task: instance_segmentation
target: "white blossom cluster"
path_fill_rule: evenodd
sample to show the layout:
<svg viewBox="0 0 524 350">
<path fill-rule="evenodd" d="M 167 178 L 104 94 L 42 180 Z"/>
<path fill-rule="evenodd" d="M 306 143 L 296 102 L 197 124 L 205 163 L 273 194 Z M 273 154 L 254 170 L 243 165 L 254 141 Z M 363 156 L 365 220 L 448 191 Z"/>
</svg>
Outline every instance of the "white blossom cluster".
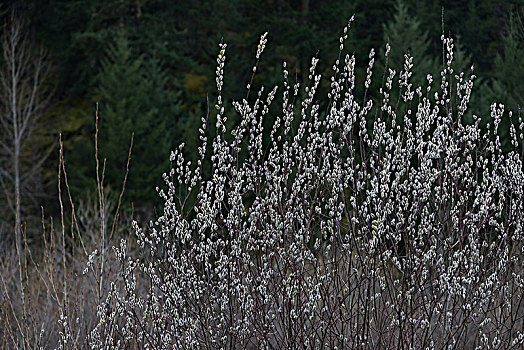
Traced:
<svg viewBox="0 0 524 350">
<path fill-rule="evenodd" d="M 114 250 L 121 264 L 121 280 L 115 281 L 110 294 L 98 307 L 99 322 L 88 338 L 92 348 L 121 348 L 132 343 L 148 349 L 234 348 L 429 349 L 516 349 L 524 347 L 523 241 L 524 183 L 522 144 L 524 123 L 520 116 L 506 115 L 502 104 L 492 104 L 488 130 L 480 129 L 480 117 L 473 115 L 473 125 L 463 123 L 475 75 L 453 72 L 453 39 L 442 37 L 445 60 L 437 89 L 429 75 L 427 87 L 412 86 L 412 58 L 407 54 L 401 72 L 386 67 L 379 99 L 355 97 L 355 56 L 344 53 L 344 43 L 348 36 L 350 20 L 340 40 L 340 54 L 333 67 L 327 111 L 322 112 L 316 95 L 322 78 L 316 69 L 318 60 L 313 57 L 306 86 L 290 82 L 285 62 L 283 85 L 268 89 L 262 85 L 253 101 L 243 100 L 232 103 L 242 121 L 230 131 L 226 129 L 227 114 L 222 101 L 223 73 L 226 57 L 226 45 L 221 43 L 217 71 L 216 136 L 208 143 L 205 131 L 208 118 L 202 118 L 200 159 L 195 167 L 183 158 L 183 145 L 171 154 L 172 168 L 164 176 L 167 189 L 158 191 L 165 203 L 163 214 L 145 231 L 134 224 L 138 242 L 146 254 L 139 259 L 127 256 L 125 240 Z M 502 118 L 510 118 L 513 151 L 502 153 L 498 130 Z M 365 83 L 366 91 L 371 85 L 375 50 L 370 51 Z M 202 165 L 207 156 L 212 162 L 211 174 L 203 174 Z M 257 62 L 266 44 L 266 33 L 262 37 L 256 53 Z M 264 117 L 275 116 L 271 130 L 264 130 Z M 283 96 L 281 109 L 271 106 L 277 96 Z M 136 276 L 146 276 L 146 285 L 138 286 Z M 196 204 L 188 206 L 190 194 L 196 194 Z M 398 88 L 398 100 L 391 100 L 393 90 Z M 269 144 L 262 136 L 269 135 Z"/>
</svg>

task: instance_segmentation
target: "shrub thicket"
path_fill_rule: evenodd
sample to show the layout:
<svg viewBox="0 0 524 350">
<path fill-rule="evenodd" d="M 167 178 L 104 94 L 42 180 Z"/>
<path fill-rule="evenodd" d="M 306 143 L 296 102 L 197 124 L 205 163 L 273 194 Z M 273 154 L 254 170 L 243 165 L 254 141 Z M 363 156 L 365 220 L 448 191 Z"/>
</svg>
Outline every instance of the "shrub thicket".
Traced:
<svg viewBox="0 0 524 350">
<path fill-rule="evenodd" d="M 389 44 L 385 50 L 385 67 L 379 101 L 355 95 L 355 57 L 343 51 L 351 20 L 340 38 L 340 54 L 333 67 L 327 110 L 321 112 L 316 94 L 321 78 L 315 70 L 318 60 L 313 57 L 306 86 L 290 81 L 284 62 L 284 86 L 267 89 L 262 85 L 254 96 L 232 103 L 241 120 L 229 133 L 226 127 L 228 116 L 221 96 L 227 44 L 220 44 L 216 74 L 218 101 L 207 117 L 202 118 L 201 141 L 197 165 L 184 160 L 183 145 L 171 154 L 172 169 L 164 175 L 166 188 L 157 190 L 164 202 L 163 214 L 146 228 L 133 221 L 136 242 L 123 239 L 109 251 L 104 224 L 99 225 L 104 241 L 89 258 L 85 280 L 90 281 L 92 301 L 85 314 L 78 314 L 59 292 L 58 337 L 47 336 L 60 347 L 123 348 L 361 348 L 378 349 L 401 348 L 520 348 L 524 345 L 523 232 L 524 180 L 522 147 L 524 123 L 520 115 L 504 114 L 504 105 L 493 104 L 488 129 L 480 128 L 480 117 L 472 115 L 473 125 L 464 122 L 475 77 L 472 72 L 458 73 L 453 71 L 453 39 L 442 36 L 444 64 L 440 77 L 427 76 L 426 86 L 412 86 L 412 57 L 407 53 L 400 73 L 388 67 Z M 19 347 L 31 347 L 30 341 L 40 339 L 11 320 L 11 328 L 0 333 Z M 498 131 L 502 118 L 510 118 L 511 152 L 502 152 Z M 372 49 L 364 86 L 367 91 L 371 83 L 375 54 Z M 209 143 L 205 130 L 216 114 L 216 134 Z M 262 35 L 256 54 L 257 64 L 266 44 L 266 34 Z M 3 304 L 13 305 L 13 296 L 4 287 Z M 275 121 L 269 130 L 264 129 L 264 119 L 272 115 Z M 205 159 L 212 163 L 210 175 L 202 172 Z M 3 307 L 2 318 L 14 314 L 14 307 Z M 278 93 L 282 96 L 282 108 L 271 105 Z M 64 268 L 71 259 L 63 254 Z M 393 90 L 398 99 L 389 100 Z M 49 331 L 42 323 L 42 335 Z"/>
</svg>

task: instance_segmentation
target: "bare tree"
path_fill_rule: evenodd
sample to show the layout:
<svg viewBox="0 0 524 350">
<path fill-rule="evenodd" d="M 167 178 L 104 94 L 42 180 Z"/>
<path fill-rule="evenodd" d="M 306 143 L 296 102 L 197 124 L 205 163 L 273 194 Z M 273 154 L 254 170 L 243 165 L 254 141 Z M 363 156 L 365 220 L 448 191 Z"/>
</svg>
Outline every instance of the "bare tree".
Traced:
<svg viewBox="0 0 524 350">
<path fill-rule="evenodd" d="M 7 205 L 15 218 L 15 231 L 17 247 L 21 249 L 21 199 L 31 196 L 31 181 L 46 159 L 45 155 L 40 156 L 35 160 L 35 152 L 30 149 L 29 142 L 39 120 L 48 104 L 52 91 L 47 82 L 50 71 L 50 66 L 45 49 L 37 46 L 28 34 L 26 23 L 12 14 L 5 25 L 1 38 L 2 52 L 4 61 L 0 69 L 0 158 L 1 162 L 0 171 L 0 184 L 4 192 Z"/>
</svg>

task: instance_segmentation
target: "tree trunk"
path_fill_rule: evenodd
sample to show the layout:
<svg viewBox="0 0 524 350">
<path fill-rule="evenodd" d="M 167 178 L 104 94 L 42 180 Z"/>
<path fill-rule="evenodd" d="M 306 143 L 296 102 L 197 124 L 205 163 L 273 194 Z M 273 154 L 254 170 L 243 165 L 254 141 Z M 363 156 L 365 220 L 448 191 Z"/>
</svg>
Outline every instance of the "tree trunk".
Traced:
<svg viewBox="0 0 524 350">
<path fill-rule="evenodd" d="M 0 168 L 0 180 L 5 197 L 14 218 L 14 238 L 16 247 L 20 253 L 23 249 L 22 232 L 22 211 L 24 200 L 31 193 L 25 193 L 32 176 L 37 173 L 50 151 L 36 162 L 32 159 L 25 159 L 24 155 L 27 150 L 23 147 L 30 140 L 37 121 L 44 111 L 53 92 L 44 83 L 50 72 L 50 66 L 47 62 L 45 51 L 33 46 L 23 22 L 12 13 L 9 22 L 5 25 L 1 38 L 1 45 L 4 62 L 0 70 L 0 133 L 3 137 L 0 141 L 0 161 L 8 166 Z"/>
<path fill-rule="evenodd" d="M 19 28 L 16 28 L 13 22 L 9 28 L 10 32 L 9 43 L 10 47 L 8 60 L 9 58 L 11 81 L 11 104 L 11 108 L 13 131 L 13 168 L 14 174 L 13 178 L 15 202 L 15 240 L 18 252 L 22 252 L 21 225 L 21 209 L 20 198 L 21 194 L 20 187 L 20 134 L 21 130 L 18 112 L 17 99 L 18 85 L 19 69 L 18 64 L 20 64 L 17 54 L 19 52 L 18 43 L 19 34 L 18 32 Z"/>
</svg>

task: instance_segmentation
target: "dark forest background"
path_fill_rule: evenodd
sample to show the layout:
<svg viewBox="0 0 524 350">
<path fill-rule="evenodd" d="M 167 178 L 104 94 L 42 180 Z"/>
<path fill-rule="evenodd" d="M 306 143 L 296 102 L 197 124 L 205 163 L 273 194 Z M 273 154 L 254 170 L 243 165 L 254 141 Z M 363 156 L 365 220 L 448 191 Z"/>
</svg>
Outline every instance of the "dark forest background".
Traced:
<svg viewBox="0 0 524 350">
<path fill-rule="evenodd" d="M 96 103 L 99 102 L 99 150 L 101 159 L 107 158 L 104 180 L 109 198 L 117 198 L 121 189 L 132 131 L 134 139 L 130 170 L 123 202 L 139 218 L 153 218 L 160 204 L 154 187 L 162 185 L 162 173 L 169 170 L 169 152 L 184 141 L 187 158 L 196 160 L 199 138 L 198 129 L 210 106 L 215 106 L 215 80 L 216 58 L 221 40 L 228 44 L 224 88 L 226 107 L 231 101 L 245 98 L 260 35 L 268 31 L 268 43 L 252 85 L 269 87 L 282 81 L 282 62 L 286 61 L 294 81 L 306 81 L 311 58 L 317 55 L 323 77 L 321 95 L 328 87 L 333 63 L 337 56 L 341 31 L 351 16 L 355 14 L 349 44 L 356 57 L 357 71 L 356 89 L 362 89 L 371 48 L 376 50 L 377 63 L 374 72 L 374 86 L 380 85 L 384 64 L 382 58 L 387 40 L 393 48 L 389 65 L 399 71 L 403 62 L 403 54 L 408 51 L 414 56 L 414 83 L 425 83 L 427 73 L 433 74 L 436 86 L 442 64 L 442 30 L 455 38 L 456 55 L 455 71 L 468 71 L 473 64 L 477 80 L 469 115 L 474 112 L 487 122 L 491 102 L 500 101 L 516 113 L 524 103 L 524 57 L 523 2 L 515 0 L 428 1 L 340 0 L 190 0 L 34 0 L 5 2 L 0 6 L 4 35 L 12 19 L 20 20 L 32 51 L 43 47 L 50 71 L 41 87 L 43 96 L 41 112 L 21 155 L 27 168 L 20 192 L 22 215 L 30 241 L 38 243 L 38 224 L 43 206 L 46 217 L 61 215 L 57 198 L 58 140 L 61 132 L 70 188 L 74 199 L 80 205 L 95 200 L 96 179 L 94 149 Z M 9 176 L 11 165 L 8 152 L 0 152 L 0 166 L 3 170 L 0 203 L 0 242 L 12 242 L 14 222 L 13 191 Z M 234 124 L 239 120 L 230 112 L 229 123 Z M 0 63 L 5 68 L 5 55 Z"/>
</svg>

